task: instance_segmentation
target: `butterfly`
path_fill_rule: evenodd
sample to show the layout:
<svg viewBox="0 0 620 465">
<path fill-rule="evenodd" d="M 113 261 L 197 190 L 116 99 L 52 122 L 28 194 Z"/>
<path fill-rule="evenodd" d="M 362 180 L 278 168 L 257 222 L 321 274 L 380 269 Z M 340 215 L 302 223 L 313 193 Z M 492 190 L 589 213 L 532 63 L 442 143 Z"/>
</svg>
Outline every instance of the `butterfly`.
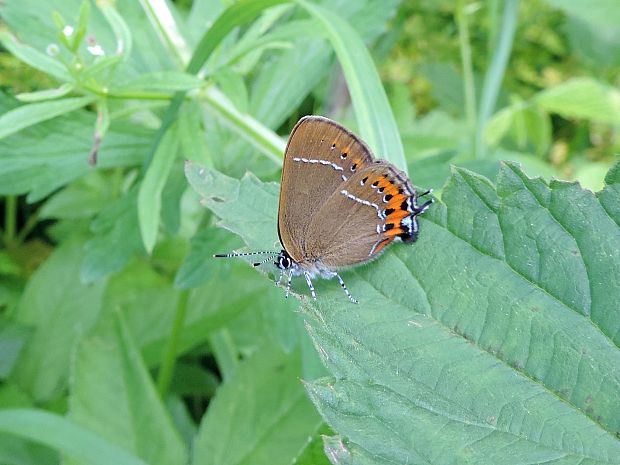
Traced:
<svg viewBox="0 0 620 465">
<path fill-rule="evenodd" d="M 414 243 L 419 235 L 418 216 L 425 212 L 433 202 L 432 198 L 418 206 L 418 198 L 431 194 L 430 190 L 418 195 L 406 174 L 387 161 L 375 159 L 366 144 L 354 134 L 336 122 L 321 116 L 307 116 L 300 119 L 292 131 L 287 144 L 282 171 L 278 218 L 278 235 L 283 249 L 279 252 L 256 252 L 219 254 L 215 257 L 234 257 L 261 254 L 270 255 L 264 260 L 253 265 L 257 266 L 275 258 L 275 264 L 280 271 L 277 286 L 287 275 L 286 298 L 289 293 L 293 276 L 303 275 L 314 300 L 317 296 L 312 281 L 315 277 L 336 278 L 350 301 L 357 304 L 338 272 L 343 269 L 368 262 L 376 258 L 394 241 Z"/>
</svg>

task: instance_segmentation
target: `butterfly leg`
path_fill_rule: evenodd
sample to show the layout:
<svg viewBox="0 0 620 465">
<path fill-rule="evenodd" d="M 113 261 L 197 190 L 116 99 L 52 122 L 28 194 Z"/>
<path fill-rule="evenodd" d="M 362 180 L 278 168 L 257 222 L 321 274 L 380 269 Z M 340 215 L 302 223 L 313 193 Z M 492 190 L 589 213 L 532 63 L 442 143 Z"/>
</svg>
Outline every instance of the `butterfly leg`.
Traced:
<svg viewBox="0 0 620 465">
<path fill-rule="evenodd" d="M 285 297 L 286 298 L 288 298 L 289 293 L 291 285 L 292 277 L 293 276 L 292 271 L 289 271 L 287 282 Z"/>
<path fill-rule="evenodd" d="M 285 270 L 281 270 L 278 278 L 275 284 L 277 288 L 280 284 L 285 272 L 283 271 Z"/>
<path fill-rule="evenodd" d="M 309 273 L 305 272 L 304 273 L 304 274 L 306 281 L 311 293 L 313 299 L 316 300 L 316 295 L 315 290 L 312 283 Z"/>
<path fill-rule="evenodd" d="M 337 277 L 338 280 L 343 290 L 351 302 L 357 304 L 358 302 L 357 300 L 352 297 L 347 287 L 341 277 L 337 272 L 334 272 L 333 276 Z"/>
</svg>

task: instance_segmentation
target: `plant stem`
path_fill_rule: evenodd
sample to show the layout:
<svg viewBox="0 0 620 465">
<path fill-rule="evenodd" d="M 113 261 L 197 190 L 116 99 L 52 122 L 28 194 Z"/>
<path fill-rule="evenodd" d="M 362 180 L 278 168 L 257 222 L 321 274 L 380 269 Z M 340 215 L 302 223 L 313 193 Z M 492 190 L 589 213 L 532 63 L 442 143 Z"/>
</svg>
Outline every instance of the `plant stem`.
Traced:
<svg viewBox="0 0 620 465">
<path fill-rule="evenodd" d="M 25 240 L 28 235 L 37 224 L 38 223 L 40 210 L 38 210 L 27 218 L 25 225 L 21 229 L 17 235 L 16 242 L 21 244 Z"/>
<path fill-rule="evenodd" d="M 484 158 L 486 155 L 486 148 L 483 141 L 486 125 L 496 105 L 499 92 L 511 50 L 517 23 L 518 9 L 518 0 L 506 0 L 504 4 L 504 8 L 501 21 L 499 39 L 492 58 L 491 63 L 486 72 L 479 107 L 479 116 L 476 129 L 475 150 L 476 158 Z"/>
<path fill-rule="evenodd" d="M 179 297 L 176 308 L 175 315 L 171 332 L 166 342 L 162 355 L 162 359 L 157 381 L 157 389 L 161 398 L 164 398 L 168 391 L 171 381 L 176 359 L 178 342 L 186 315 L 189 291 L 181 291 Z"/>
<path fill-rule="evenodd" d="M 7 196 L 5 202 L 5 226 L 4 239 L 6 244 L 10 245 L 14 242 L 16 235 L 17 213 L 17 196 Z"/>
<path fill-rule="evenodd" d="M 468 128 L 470 132 L 472 139 L 475 140 L 476 110 L 476 95 L 473 71 L 471 47 L 469 33 L 467 17 L 465 9 L 465 0 L 459 0 L 457 6 L 457 22 L 459 34 L 460 49 L 463 73 L 464 83 L 465 108 Z"/>
</svg>

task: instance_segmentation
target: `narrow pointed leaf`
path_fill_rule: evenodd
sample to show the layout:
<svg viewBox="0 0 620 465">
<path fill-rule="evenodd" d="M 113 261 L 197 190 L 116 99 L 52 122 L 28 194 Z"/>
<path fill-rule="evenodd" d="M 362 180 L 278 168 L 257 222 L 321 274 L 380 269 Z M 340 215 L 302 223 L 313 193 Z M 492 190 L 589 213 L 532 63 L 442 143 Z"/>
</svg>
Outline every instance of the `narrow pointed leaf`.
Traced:
<svg viewBox="0 0 620 465">
<path fill-rule="evenodd" d="M 19 107 L 9 111 L 0 116 L 0 139 L 8 136 L 30 126 L 79 109 L 94 101 L 95 97 L 77 97 L 30 104 Z"/>
<path fill-rule="evenodd" d="M 32 440 L 51 447 L 85 465 L 105 465 L 111 463 L 118 465 L 145 465 L 145 462 L 88 430 L 61 416 L 47 412 L 33 409 L 10 409 L 0 411 L 0 431 Z"/>
<path fill-rule="evenodd" d="M 406 172 L 407 167 L 404 155 L 404 151 L 394 116 L 383 88 L 375 65 L 368 50 L 360 37 L 350 24 L 335 14 L 315 4 L 301 0 L 297 2 L 321 23 L 337 55 L 345 76 L 358 123 L 360 134 L 373 150 L 378 157 L 387 159 Z"/>
</svg>

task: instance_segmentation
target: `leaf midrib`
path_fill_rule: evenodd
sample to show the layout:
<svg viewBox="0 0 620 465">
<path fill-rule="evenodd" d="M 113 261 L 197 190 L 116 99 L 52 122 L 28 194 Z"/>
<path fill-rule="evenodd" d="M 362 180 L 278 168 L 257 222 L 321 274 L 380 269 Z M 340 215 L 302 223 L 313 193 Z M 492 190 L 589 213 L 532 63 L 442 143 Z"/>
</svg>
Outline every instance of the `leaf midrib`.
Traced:
<svg viewBox="0 0 620 465">
<path fill-rule="evenodd" d="M 393 393 L 397 396 L 403 399 L 408 403 L 413 403 L 418 408 L 423 409 L 431 414 L 439 416 L 442 418 L 449 418 L 464 425 L 472 425 L 483 428 L 504 433 L 526 441 L 530 443 L 545 447 L 566 454 L 571 454 L 598 461 L 602 459 L 586 455 L 554 448 L 542 443 L 537 443 L 522 435 L 509 431 L 501 429 L 496 426 L 468 422 L 462 419 L 452 417 L 436 412 L 421 404 L 417 404 L 407 397 L 395 391 L 388 386 L 382 384 L 372 376 L 372 374 L 359 364 L 354 358 L 349 355 L 349 350 L 336 338 L 332 338 L 340 347 L 344 355 L 345 353 L 350 362 L 354 364 L 371 379 L 373 379 L 373 384 L 380 386 Z M 463 334 L 454 333 L 473 343 L 480 349 L 511 370 L 519 373 L 568 406 L 583 415 L 605 432 L 615 438 L 613 434 L 575 405 L 571 404 L 539 381 L 532 378 L 526 373 L 511 366 L 505 361 L 497 357 L 484 348 L 478 345 L 477 342 L 466 338 Z M 390 359 L 381 354 L 361 341 L 350 332 L 348 334 L 355 342 L 359 346 L 364 348 L 380 359 L 389 361 Z M 386 295 L 373 285 L 371 281 L 361 277 L 365 281 L 371 285 L 379 294 L 403 309 L 408 310 L 408 308 Z M 452 399 L 439 394 L 435 391 L 436 395 L 448 403 L 454 405 L 459 408 L 471 412 L 470 410 L 455 403 Z M 431 319 L 444 328 L 451 330 L 430 315 L 426 315 L 422 315 Z M 411 273 L 411 279 L 417 280 Z M 402 263 L 406 265 L 399 256 L 398 258 Z M 607 460 L 605 461 L 609 463 L 614 463 Z M 394 367 L 390 362 L 389 366 Z M 378 417 L 377 420 L 382 421 Z"/>
</svg>

